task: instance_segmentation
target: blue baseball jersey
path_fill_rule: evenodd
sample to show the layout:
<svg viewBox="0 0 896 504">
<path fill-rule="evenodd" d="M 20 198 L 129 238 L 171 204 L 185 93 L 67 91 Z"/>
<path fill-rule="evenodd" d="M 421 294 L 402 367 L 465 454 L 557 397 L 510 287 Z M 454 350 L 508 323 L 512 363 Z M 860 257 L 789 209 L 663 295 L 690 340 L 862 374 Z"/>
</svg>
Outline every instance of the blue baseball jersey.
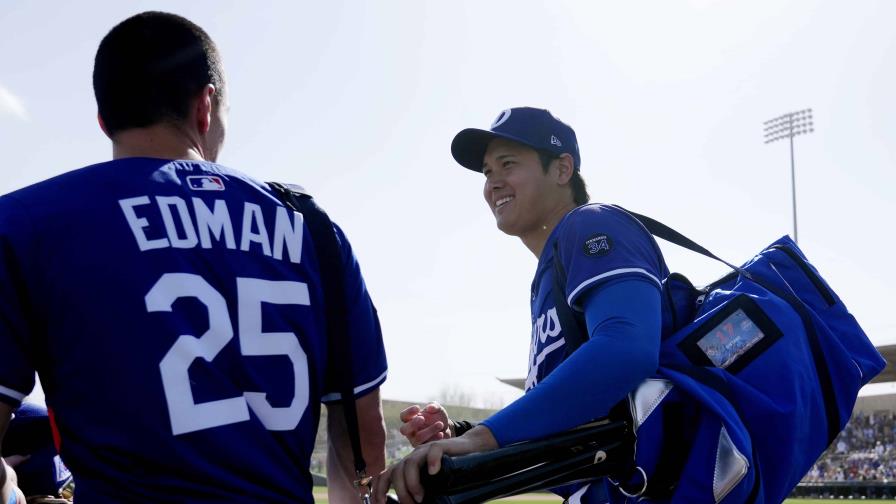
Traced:
<svg viewBox="0 0 896 504">
<path fill-rule="evenodd" d="M 583 295 L 589 291 L 619 280 L 640 279 L 662 288 L 662 282 L 669 274 L 660 250 L 654 239 L 638 221 L 623 211 L 609 205 L 589 204 L 578 208 L 567 214 L 551 233 L 541 254 L 531 288 L 532 333 L 531 337 L 529 367 L 525 386 L 527 393 L 567 358 L 565 331 L 575 331 L 579 328 L 563 328 L 558 316 L 553 291 L 555 287 L 555 250 L 559 254 L 566 276 L 564 297 L 573 309 L 581 311 Z M 570 485 L 554 490 L 572 504 L 594 504 L 608 502 L 609 498 L 605 481 Z"/>
<path fill-rule="evenodd" d="M 555 243 L 567 276 L 563 296 L 574 309 L 581 311 L 581 296 L 589 290 L 614 281 L 636 278 L 655 284 L 661 290 L 663 281 L 669 274 L 660 250 L 652 236 L 636 219 L 616 207 L 600 204 L 589 204 L 577 208 L 566 215 L 551 233 L 541 254 L 531 288 L 531 303 L 532 329 L 529 366 L 525 387 L 528 391 L 560 364 L 566 356 L 564 329 L 559 320 L 553 295 L 555 270 L 554 261 Z"/>
<path fill-rule="evenodd" d="M 76 498 L 82 502 L 312 502 L 309 466 L 322 401 L 337 400 L 340 363 L 329 365 L 320 272 L 311 239 L 301 214 L 285 208 L 266 185 L 234 170 L 206 162 L 129 158 L 82 168 L 0 197 L 0 401 L 16 406 L 34 385 L 34 370 L 39 372 L 58 435 L 60 453 L 76 479 Z M 386 361 L 378 319 L 350 247 L 341 229 L 333 226 L 342 247 L 356 397 L 376 388 L 386 379 Z"/>
</svg>

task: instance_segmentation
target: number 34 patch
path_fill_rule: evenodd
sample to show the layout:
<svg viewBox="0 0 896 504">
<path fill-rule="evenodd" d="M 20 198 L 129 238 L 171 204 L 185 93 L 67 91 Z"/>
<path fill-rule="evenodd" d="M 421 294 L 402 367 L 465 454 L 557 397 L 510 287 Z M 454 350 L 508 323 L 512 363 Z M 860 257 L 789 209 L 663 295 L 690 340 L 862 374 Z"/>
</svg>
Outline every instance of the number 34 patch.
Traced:
<svg viewBox="0 0 896 504">
<path fill-rule="evenodd" d="M 613 247 L 613 240 L 606 234 L 602 233 L 598 233 L 587 239 L 584 243 L 583 252 L 588 256 L 604 256 L 610 253 Z"/>
</svg>

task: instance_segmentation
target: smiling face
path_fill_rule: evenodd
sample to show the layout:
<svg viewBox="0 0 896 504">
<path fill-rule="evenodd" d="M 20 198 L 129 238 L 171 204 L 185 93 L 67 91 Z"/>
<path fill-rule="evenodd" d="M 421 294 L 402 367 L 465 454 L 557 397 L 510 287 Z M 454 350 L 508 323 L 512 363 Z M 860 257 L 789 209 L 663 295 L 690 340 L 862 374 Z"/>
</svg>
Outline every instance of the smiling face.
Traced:
<svg viewBox="0 0 896 504">
<path fill-rule="evenodd" d="M 568 187 L 565 183 L 558 183 L 564 179 L 557 166 L 558 160 L 553 161 L 547 172 L 543 168 L 539 155 L 535 150 L 522 144 L 498 137 L 490 143 L 483 159 L 483 172 L 485 176 L 484 197 L 495 217 L 498 228 L 509 235 L 520 237 L 525 243 L 533 236 L 546 236 L 567 211 L 574 207 Z"/>
</svg>

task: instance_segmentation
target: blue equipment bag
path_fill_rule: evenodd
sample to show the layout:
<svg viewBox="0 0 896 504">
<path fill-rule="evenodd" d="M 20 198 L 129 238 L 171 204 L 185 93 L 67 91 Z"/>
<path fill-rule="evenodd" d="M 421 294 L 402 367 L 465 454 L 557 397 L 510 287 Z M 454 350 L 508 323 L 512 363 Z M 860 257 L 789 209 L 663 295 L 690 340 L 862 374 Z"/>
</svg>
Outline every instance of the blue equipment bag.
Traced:
<svg viewBox="0 0 896 504">
<path fill-rule="evenodd" d="M 789 237 L 782 237 L 740 267 L 727 263 L 676 231 L 648 217 L 628 212 L 655 236 L 728 264 L 734 271 L 703 289 L 695 289 L 685 277 L 674 273 L 664 280 L 663 296 L 667 305 L 657 374 L 629 395 L 630 414 L 636 436 L 634 464 L 614 482 L 622 493 L 613 499 L 624 502 L 626 496 L 671 503 L 781 503 L 848 422 L 859 390 L 884 368 L 885 362 L 846 307 Z"/>
</svg>

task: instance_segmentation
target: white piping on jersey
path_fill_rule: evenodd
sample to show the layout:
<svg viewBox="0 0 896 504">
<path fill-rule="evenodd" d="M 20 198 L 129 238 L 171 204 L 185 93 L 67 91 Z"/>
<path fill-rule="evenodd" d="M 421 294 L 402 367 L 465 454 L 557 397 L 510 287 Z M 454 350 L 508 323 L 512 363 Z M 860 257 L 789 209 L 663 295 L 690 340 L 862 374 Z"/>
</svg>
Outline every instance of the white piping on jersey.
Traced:
<svg viewBox="0 0 896 504">
<path fill-rule="evenodd" d="M 4 387 L 5 386 L 0 385 L 0 393 L 8 396 L 18 401 L 22 401 L 27 395 L 16 391 L 12 389 Z"/>
<path fill-rule="evenodd" d="M 383 380 L 386 376 L 388 371 L 384 371 L 381 375 L 374 379 L 364 384 L 358 386 L 354 388 L 353 393 L 357 394 L 370 388 L 374 385 Z M 341 400 L 341 393 L 337 392 L 324 395 L 321 399 L 322 402 L 330 401 Z"/>
<path fill-rule="evenodd" d="M 543 362 L 547 355 L 565 344 L 565 338 L 560 338 L 560 339 L 549 345 L 543 349 L 536 358 L 535 367 L 539 366 Z"/>
<path fill-rule="evenodd" d="M 590 483 L 585 485 L 569 497 L 570 498 L 566 501 L 570 504 L 581 504 L 581 498 L 590 487 Z"/>
<path fill-rule="evenodd" d="M 592 284 L 607 277 L 627 273 L 639 273 L 647 276 L 656 282 L 662 290 L 662 282 L 656 277 L 644 269 L 638 268 L 620 268 L 593 277 L 582 282 L 579 286 L 574 289 L 567 299 L 567 302 L 572 306 L 572 301 L 581 290 Z"/>
</svg>

